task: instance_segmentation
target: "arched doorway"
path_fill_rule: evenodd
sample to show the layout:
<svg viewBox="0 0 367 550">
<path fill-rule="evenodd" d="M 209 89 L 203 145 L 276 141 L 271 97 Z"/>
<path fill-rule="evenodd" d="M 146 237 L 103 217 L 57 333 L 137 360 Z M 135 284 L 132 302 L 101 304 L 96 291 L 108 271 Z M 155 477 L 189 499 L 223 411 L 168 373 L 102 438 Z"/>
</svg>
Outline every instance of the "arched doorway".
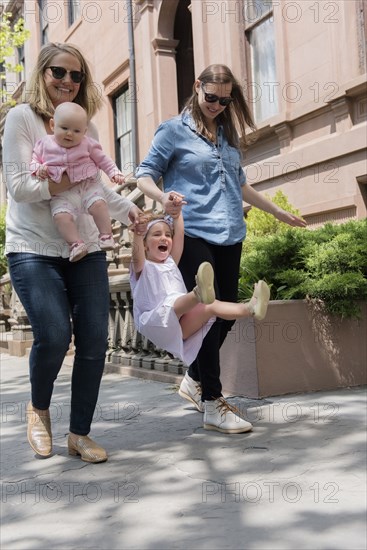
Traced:
<svg viewBox="0 0 367 550">
<path fill-rule="evenodd" d="M 193 83 L 195 78 L 194 69 L 193 43 L 192 30 L 192 18 L 190 8 L 191 0 L 179 0 L 175 16 L 174 25 L 174 39 L 179 41 L 176 51 L 176 64 L 177 86 L 178 102 L 179 110 L 181 110 L 187 98 L 191 96 Z"/>
</svg>

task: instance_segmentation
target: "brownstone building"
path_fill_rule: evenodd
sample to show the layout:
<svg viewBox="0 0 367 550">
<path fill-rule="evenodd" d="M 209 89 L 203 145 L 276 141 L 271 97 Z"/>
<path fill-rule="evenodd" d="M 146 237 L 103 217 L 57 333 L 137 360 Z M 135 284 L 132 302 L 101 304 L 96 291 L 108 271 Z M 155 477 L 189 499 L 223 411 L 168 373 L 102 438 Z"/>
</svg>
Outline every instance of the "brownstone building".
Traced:
<svg viewBox="0 0 367 550">
<path fill-rule="evenodd" d="M 191 88 L 195 76 L 209 63 L 224 63 L 230 66 L 243 85 L 257 124 L 257 141 L 249 148 L 246 161 L 248 181 L 259 190 L 272 194 L 281 188 L 312 227 L 330 220 L 340 221 L 366 217 L 366 127 L 367 109 L 366 86 L 366 8 L 363 0 L 300 0 L 296 1 L 280 0 L 191 0 L 14 0 L 2 2 L 5 9 L 24 17 L 31 36 L 19 53 L 25 67 L 24 74 L 8 77 L 7 88 L 19 95 L 41 46 L 48 41 L 71 42 L 79 46 L 91 64 L 96 84 L 105 99 L 104 107 L 95 118 L 102 145 L 128 175 L 146 154 L 155 129 L 159 122 L 177 114 Z"/>
</svg>

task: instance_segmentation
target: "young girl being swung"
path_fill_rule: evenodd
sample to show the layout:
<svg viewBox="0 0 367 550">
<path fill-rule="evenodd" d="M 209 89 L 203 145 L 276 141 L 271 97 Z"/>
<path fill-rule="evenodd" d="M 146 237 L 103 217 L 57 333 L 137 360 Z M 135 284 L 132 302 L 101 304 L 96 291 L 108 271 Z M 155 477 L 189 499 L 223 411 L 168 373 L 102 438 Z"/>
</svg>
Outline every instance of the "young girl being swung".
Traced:
<svg viewBox="0 0 367 550">
<path fill-rule="evenodd" d="M 172 193 L 170 198 L 174 203 L 179 213 L 174 219 L 167 216 L 156 217 L 150 220 L 143 216 L 133 232 L 133 246 L 131 268 L 131 285 L 133 296 L 133 313 L 137 330 L 158 347 L 167 351 L 188 365 L 196 358 L 204 338 L 216 317 L 231 320 L 252 316 L 259 320 L 265 317 L 270 295 L 268 285 L 263 280 L 256 283 L 252 299 L 247 303 L 224 302 L 215 299 L 213 268 L 209 262 L 203 262 L 199 267 L 196 277 L 196 287 L 188 293 L 177 265 L 182 255 L 184 239 L 184 225 L 181 210 L 184 203 L 182 195 Z"/>
</svg>

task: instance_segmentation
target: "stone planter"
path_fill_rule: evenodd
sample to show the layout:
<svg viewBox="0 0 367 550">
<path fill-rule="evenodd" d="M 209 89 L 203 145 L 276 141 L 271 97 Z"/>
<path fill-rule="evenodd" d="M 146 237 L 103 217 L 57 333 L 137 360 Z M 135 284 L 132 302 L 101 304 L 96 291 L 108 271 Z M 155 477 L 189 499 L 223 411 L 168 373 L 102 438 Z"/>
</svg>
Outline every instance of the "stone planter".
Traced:
<svg viewBox="0 0 367 550">
<path fill-rule="evenodd" d="M 224 393 L 258 398 L 293 393 L 335 389 L 366 384 L 367 349 L 366 345 L 367 325 L 367 303 L 362 303 L 362 319 L 343 320 L 327 314 L 320 308 L 301 300 L 271 301 L 266 318 L 261 322 L 248 319 L 236 322 L 221 349 L 221 377 Z"/>
</svg>

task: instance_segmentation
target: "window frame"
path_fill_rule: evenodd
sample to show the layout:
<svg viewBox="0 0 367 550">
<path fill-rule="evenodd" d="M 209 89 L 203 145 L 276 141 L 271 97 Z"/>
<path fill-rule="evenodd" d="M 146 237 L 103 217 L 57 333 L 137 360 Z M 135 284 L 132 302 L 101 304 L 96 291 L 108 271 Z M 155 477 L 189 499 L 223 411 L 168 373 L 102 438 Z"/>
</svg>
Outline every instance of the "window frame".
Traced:
<svg viewBox="0 0 367 550">
<path fill-rule="evenodd" d="M 132 138 L 133 130 L 132 126 L 131 109 L 130 103 L 133 98 L 129 101 L 128 99 L 130 90 L 127 82 L 117 90 L 112 97 L 112 106 L 114 125 L 115 158 L 117 165 L 123 174 L 126 176 L 133 174 L 135 168 L 133 165 L 133 147 Z M 125 95 L 126 95 L 125 103 L 124 113 L 129 112 L 130 125 L 127 130 L 119 135 L 118 126 L 118 111 L 117 102 Z M 121 154 L 122 146 L 121 148 L 122 140 L 125 136 L 129 136 L 129 159 L 123 159 Z M 131 166 L 131 170 L 127 171 L 124 167 Z"/>
<path fill-rule="evenodd" d="M 48 33 L 49 27 L 47 19 L 43 17 L 43 12 L 48 0 L 37 0 L 37 3 L 39 15 L 39 25 L 40 39 L 40 43 L 41 47 L 48 43 L 49 42 L 48 37 Z"/>
<path fill-rule="evenodd" d="M 67 8 L 68 10 L 68 26 L 70 27 L 79 19 L 81 15 L 80 4 L 80 0 L 68 0 Z"/>
<path fill-rule="evenodd" d="M 274 56 L 274 74 L 275 78 L 274 82 L 277 83 L 276 77 L 277 73 L 276 40 L 275 42 L 275 27 L 274 8 L 272 0 L 265 0 L 264 4 L 269 4 L 269 9 L 265 11 L 258 17 L 248 22 L 244 16 L 244 20 L 245 57 L 246 67 L 246 72 L 248 76 L 248 100 L 251 105 L 254 119 L 256 124 L 261 124 L 268 119 L 278 114 L 280 106 L 279 90 L 276 86 L 274 93 L 275 98 L 273 111 L 267 116 L 260 118 L 256 108 L 256 104 L 254 92 L 254 84 L 256 84 L 255 68 L 253 60 L 253 53 L 254 47 L 251 41 L 251 35 L 255 29 L 260 27 L 264 23 L 269 20 L 273 19 Z M 251 9 L 249 6 L 256 4 L 258 0 L 242 0 L 247 11 Z M 265 89 L 261 86 L 261 93 L 264 94 Z M 244 15 L 246 12 L 244 9 Z"/>
</svg>

